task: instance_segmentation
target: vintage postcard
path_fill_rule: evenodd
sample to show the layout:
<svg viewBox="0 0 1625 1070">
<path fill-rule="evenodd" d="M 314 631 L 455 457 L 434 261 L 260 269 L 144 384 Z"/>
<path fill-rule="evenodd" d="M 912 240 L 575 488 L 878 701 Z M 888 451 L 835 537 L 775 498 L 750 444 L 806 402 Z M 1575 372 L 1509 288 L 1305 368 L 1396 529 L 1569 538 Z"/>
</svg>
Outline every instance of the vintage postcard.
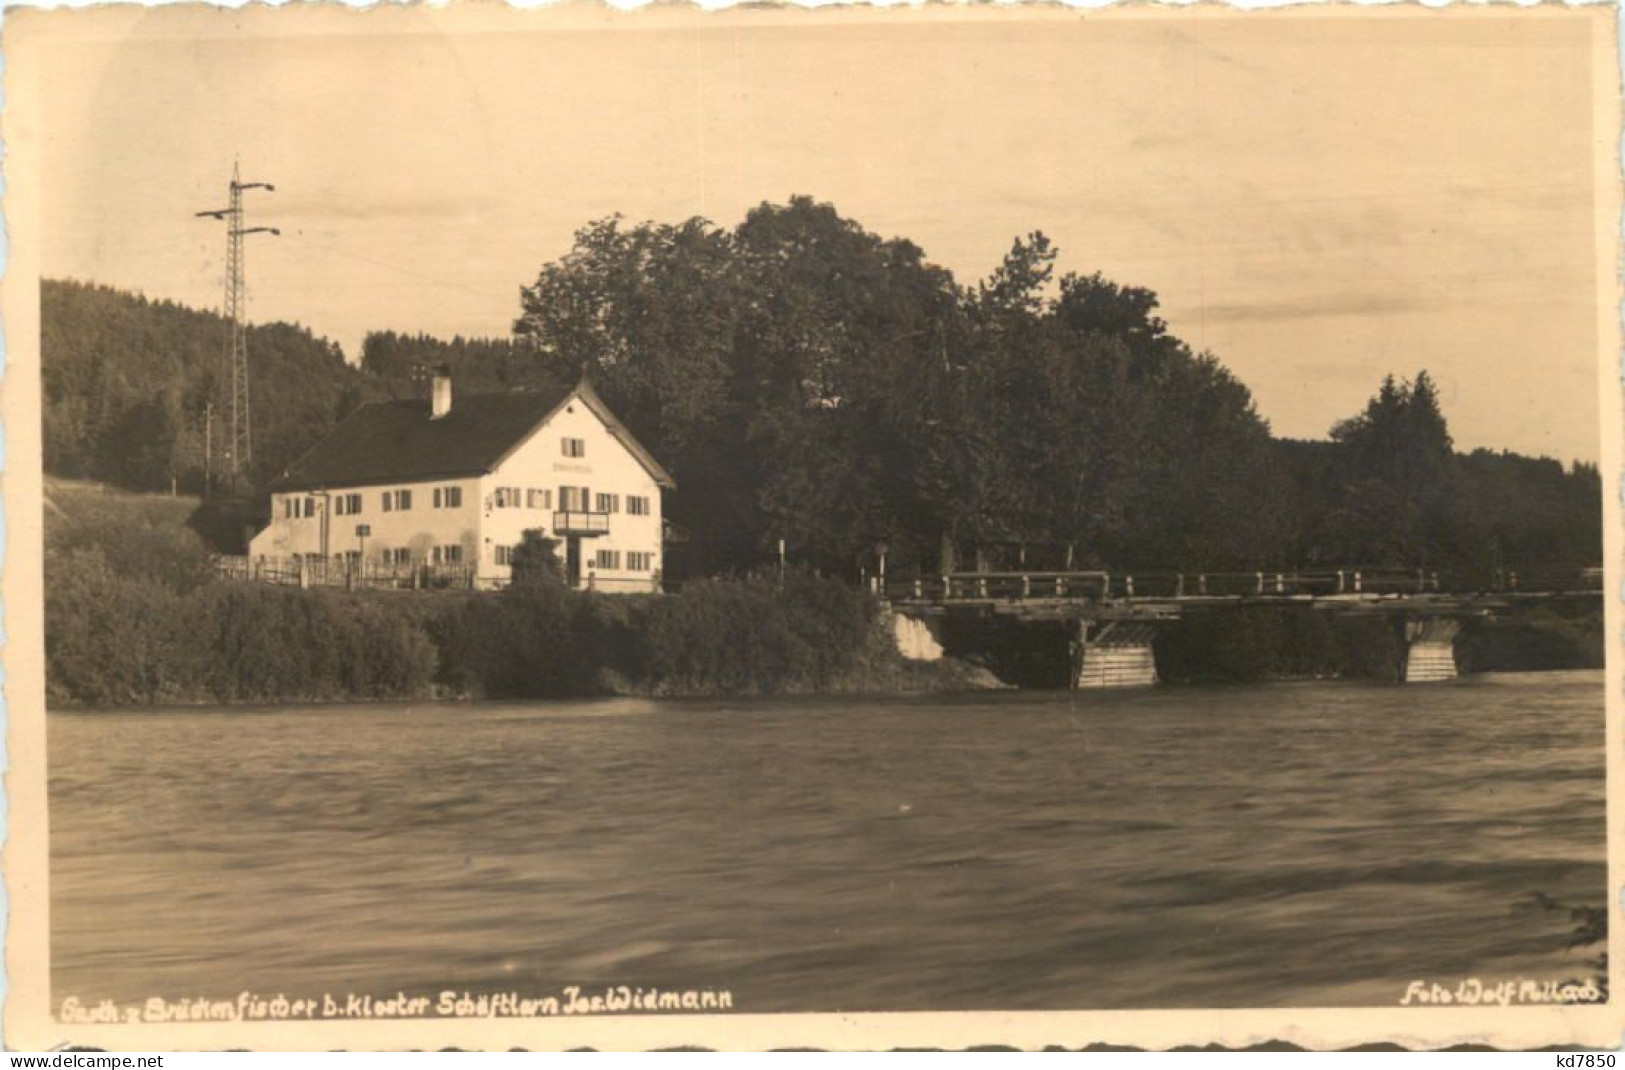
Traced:
<svg viewBox="0 0 1625 1070">
<path fill-rule="evenodd" d="M 14 1049 L 857 1048 L 989 1045 L 1618 1046 L 1620 937 L 1618 68 L 1612 8 L 1149 7 L 512 8 L 459 2 L 436 7 L 121 5 L 5 15 L 4 687 L 9 743 L 5 1042 Z"/>
</svg>

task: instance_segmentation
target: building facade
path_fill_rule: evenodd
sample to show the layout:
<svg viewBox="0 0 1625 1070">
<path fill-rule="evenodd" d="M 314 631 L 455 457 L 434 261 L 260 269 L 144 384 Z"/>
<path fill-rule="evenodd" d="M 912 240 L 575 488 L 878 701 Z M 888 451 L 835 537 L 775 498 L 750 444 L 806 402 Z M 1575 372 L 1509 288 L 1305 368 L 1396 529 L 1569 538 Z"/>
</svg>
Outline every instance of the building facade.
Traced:
<svg viewBox="0 0 1625 1070">
<path fill-rule="evenodd" d="M 663 567 L 663 491 L 675 488 L 671 477 L 624 428 L 585 381 L 565 392 L 476 394 L 454 399 L 450 376 L 437 373 L 430 400 L 380 402 L 361 407 L 291 467 L 273 488 L 270 523 L 250 544 L 251 559 L 405 574 L 466 576 L 481 586 L 499 586 L 510 581 L 512 554 L 529 530 L 555 540 L 567 580 L 575 586 L 614 592 L 658 591 Z"/>
</svg>

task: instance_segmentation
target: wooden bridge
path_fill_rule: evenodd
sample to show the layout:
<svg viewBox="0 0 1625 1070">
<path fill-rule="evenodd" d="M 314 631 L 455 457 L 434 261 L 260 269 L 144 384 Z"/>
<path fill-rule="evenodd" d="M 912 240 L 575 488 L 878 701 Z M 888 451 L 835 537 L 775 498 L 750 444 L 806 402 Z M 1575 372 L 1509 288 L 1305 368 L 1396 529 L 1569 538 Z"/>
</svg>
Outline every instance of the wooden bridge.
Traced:
<svg viewBox="0 0 1625 1070">
<path fill-rule="evenodd" d="M 1409 653 L 1403 677 L 1407 682 L 1454 678 L 1453 642 L 1466 622 L 1525 602 L 1602 598 L 1603 569 L 1562 567 L 1495 570 L 1483 573 L 1451 573 L 1436 570 L 1356 566 L 1330 569 L 1259 570 L 1250 572 L 1074 571 L 955 572 L 874 583 L 895 612 L 926 626 L 950 612 L 981 612 L 1037 621 L 1066 621 L 1075 627 L 1073 679 L 1078 686 L 1128 686 L 1156 682 L 1151 646 L 1156 622 L 1176 619 L 1192 611 L 1250 606 L 1304 606 L 1326 611 L 1388 615 L 1403 623 Z"/>
<path fill-rule="evenodd" d="M 1401 604 L 1441 609 L 1453 605 L 1486 608 L 1522 600 L 1600 596 L 1603 580 L 1602 568 L 1501 570 L 1475 575 L 1442 573 L 1437 570 L 1353 567 L 1336 569 L 1234 572 L 1128 572 L 1086 571 L 958 572 L 885 582 L 884 595 L 895 607 L 922 610 L 950 607 L 980 607 L 996 612 L 1051 619 L 1102 614 L 1153 619 L 1177 616 L 1187 607 L 1251 604 L 1305 604 L 1341 610 L 1400 608 Z"/>
</svg>

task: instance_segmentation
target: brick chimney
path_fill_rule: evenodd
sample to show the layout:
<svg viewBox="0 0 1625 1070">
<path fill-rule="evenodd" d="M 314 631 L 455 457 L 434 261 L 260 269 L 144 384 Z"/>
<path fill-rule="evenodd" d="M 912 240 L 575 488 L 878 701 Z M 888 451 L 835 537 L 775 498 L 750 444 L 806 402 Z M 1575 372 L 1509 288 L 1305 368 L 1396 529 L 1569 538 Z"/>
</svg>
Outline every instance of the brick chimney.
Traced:
<svg viewBox="0 0 1625 1070">
<path fill-rule="evenodd" d="M 432 374 L 431 419 L 438 419 L 448 415 L 452 406 L 452 379 L 449 365 L 444 363 L 435 367 Z"/>
</svg>

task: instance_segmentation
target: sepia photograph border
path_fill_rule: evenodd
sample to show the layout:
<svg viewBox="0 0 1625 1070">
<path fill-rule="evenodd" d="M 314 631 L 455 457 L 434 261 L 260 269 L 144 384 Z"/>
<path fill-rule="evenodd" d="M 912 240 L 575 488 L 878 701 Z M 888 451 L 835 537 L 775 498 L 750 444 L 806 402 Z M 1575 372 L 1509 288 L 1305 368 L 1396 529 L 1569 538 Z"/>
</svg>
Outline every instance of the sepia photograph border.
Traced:
<svg viewBox="0 0 1625 1070">
<path fill-rule="evenodd" d="M 1625 926 L 1620 919 L 1625 833 L 1621 794 L 1622 700 L 1620 500 L 1622 440 L 1619 313 L 1620 125 L 1617 13 L 1613 7 L 1590 7 L 1593 29 L 1597 391 L 1602 434 L 1606 574 L 1607 810 L 1611 1003 L 1595 1005 L 1499 1008 L 1429 1007 L 1181 1010 L 594 1016 L 542 1019 L 436 1019 L 117 1026 L 60 1024 L 50 1007 L 50 909 L 43 611 L 43 539 L 39 287 L 42 186 L 40 156 L 48 137 L 39 88 L 52 77 L 41 61 L 41 44 L 65 34 L 115 38 L 167 33 L 229 18 L 232 33 L 317 35 L 367 33 L 448 34 L 509 31 L 540 23 L 642 26 L 702 19 L 811 25 L 1081 17 L 1083 12 L 1045 5 L 885 8 L 852 6 L 700 9 L 665 5 L 624 13 L 586 4 L 523 11 L 499 5 L 457 2 L 445 7 L 250 7 L 228 12 L 200 5 L 106 5 L 80 10 L 10 9 L 0 36 L 4 54 L 4 218 L 9 249 L 0 296 L 4 330 L 4 678 L 9 766 L 5 779 L 9 823 L 3 873 L 10 904 L 6 946 L 5 1044 L 10 1050 L 48 1050 L 69 1046 L 127 1050 L 288 1049 L 646 1049 L 696 1047 L 721 1050 L 947 1048 L 995 1045 L 1026 1049 L 1104 1044 L 1156 1049 L 1209 1044 L 1236 1047 L 1279 1041 L 1318 1051 L 1379 1043 L 1422 1049 L 1481 1044 L 1504 1049 L 1618 1047 L 1622 1027 L 1620 973 L 1625 960 Z M 1423 17 L 1437 19 L 1506 18 L 1507 8 L 1327 5 L 1246 12 L 1245 19 Z M 1209 4 L 1180 9 L 1124 5 L 1089 11 L 1090 19 L 1196 19 L 1238 16 L 1235 7 Z M 1518 18 L 1576 17 L 1574 10 L 1544 6 L 1518 11 Z"/>
</svg>

